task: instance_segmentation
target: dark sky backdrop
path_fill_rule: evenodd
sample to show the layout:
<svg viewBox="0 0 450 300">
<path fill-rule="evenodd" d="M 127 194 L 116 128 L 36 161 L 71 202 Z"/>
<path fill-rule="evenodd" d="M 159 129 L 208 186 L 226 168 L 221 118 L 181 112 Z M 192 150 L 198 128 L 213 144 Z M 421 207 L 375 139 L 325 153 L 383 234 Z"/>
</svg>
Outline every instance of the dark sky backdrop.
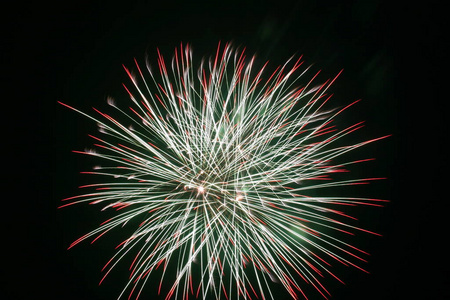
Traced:
<svg viewBox="0 0 450 300">
<path fill-rule="evenodd" d="M 5 183 L 16 190 L 8 198 L 18 205 L 4 227 L 8 233 L 2 243 L 3 247 L 12 248 L 15 255 L 6 258 L 9 282 L 3 293 L 6 299 L 70 299 L 114 299 L 123 283 L 114 276 L 101 287 L 96 286 L 101 277 L 100 269 L 112 253 L 107 242 L 91 245 L 85 243 L 66 252 L 69 243 L 98 224 L 97 208 L 80 206 L 58 211 L 59 199 L 77 194 L 77 186 L 89 180 L 77 174 L 96 163 L 71 153 L 73 149 L 83 149 L 91 144 L 86 134 L 95 132 L 96 124 L 56 104 L 59 100 L 89 112 L 91 106 L 104 107 L 106 96 L 125 99 L 126 95 L 120 85 L 127 80 L 121 64 L 131 65 L 133 58 L 143 59 L 147 53 L 151 62 L 155 62 L 156 46 L 168 59 L 179 42 L 192 44 L 196 59 L 213 53 L 219 41 L 231 41 L 237 46 L 243 46 L 263 60 L 270 59 L 273 68 L 294 54 L 303 54 L 307 63 L 323 70 L 325 78 L 345 69 L 333 90 L 337 103 L 344 104 L 362 97 L 363 101 L 354 111 L 357 119 L 367 120 L 367 134 L 372 137 L 389 134 L 394 136 L 367 150 L 378 160 L 367 168 L 371 175 L 390 177 L 372 188 L 377 197 L 391 199 L 387 207 L 374 213 L 370 226 L 383 234 L 382 238 L 367 237 L 366 247 L 372 254 L 366 268 L 372 273 L 368 275 L 356 270 L 345 271 L 346 286 L 330 283 L 333 299 L 414 299 L 421 294 L 426 299 L 444 299 L 449 287 L 444 270 L 443 239 L 449 235 L 440 231 L 438 215 L 443 209 L 439 188 L 444 184 L 444 143 L 449 127 L 442 122 L 447 100 L 436 92 L 441 86 L 439 72 L 444 59 L 443 28 L 448 22 L 431 3 L 393 6 L 390 1 L 229 1 L 190 1 L 138 4 L 97 1 L 64 3 L 38 3 L 31 5 L 20 4 L 4 12 L 6 22 L 2 50 L 6 102 L 14 102 L 15 112 L 4 111 L 8 123 L 5 129 L 14 141 L 7 148 L 20 158 Z M 312 300 L 319 295 L 310 294 Z"/>
</svg>

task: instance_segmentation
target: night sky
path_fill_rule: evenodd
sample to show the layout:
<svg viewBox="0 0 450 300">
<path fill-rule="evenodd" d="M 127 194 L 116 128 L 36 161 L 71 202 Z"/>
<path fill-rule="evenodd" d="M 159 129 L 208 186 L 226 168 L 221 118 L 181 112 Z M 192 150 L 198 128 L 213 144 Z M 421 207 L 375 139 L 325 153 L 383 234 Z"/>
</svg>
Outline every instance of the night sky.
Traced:
<svg viewBox="0 0 450 300">
<path fill-rule="evenodd" d="M 293 55 L 303 55 L 307 64 L 314 64 L 315 70 L 322 69 L 323 80 L 345 70 L 333 88 L 335 104 L 340 105 L 363 99 L 354 110 L 354 121 L 366 120 L 367 128 L 360 132 L 370 138 L 389 134 L 393 136 L 367 148 L 365 153 L 378 159 L 366 168 L 367 176 L 389 178 L 368 188 L 375 197 L 392 200 L 385 208 L 363 213 L 362 224 L 381 233 L 383 237 L 363 236 L 359 245 L 371 253 L 366 267 L 370 275 L 350 268 L 342 273 L 346 286 L 327 280 L 332 299 L 419 299 L 450 299 L 448 271 L 444 265 L 448 233 L 441 224 L 441 215 L 448 200 L 440 191 L 447 172 L 444 144 L 449 135 L 448 124 L 444 124 L 444 112 L 448 111 L 448 97 L 438 91 L 445 86 L 442 66 L 444 57 L 443 28 L 449 21 L 439 13 L 441 8 L 428 1 L 426 9 L 421 4 L 392 6 L 391 1 L 363 1 L 213 1 L 163 1 L 152 4 L 111 3 L 106 1 L 18 4 L 5 11 L 2 53 L 4 103 L 12 103 L 12 109 L 5 107 L 4 148 L 9 152 L 4 158 L 5 201 L 13 206 L 3 211 L 5 218 L 3 246 L 12 252 L 5 258 L 7 283 L 2 293 L 4 299 L 115 299 L 125 282 L 119 268 L 99 288 L 100 270 L 113 253 L 114 239 L 83 244 L 66 251 L 70 243 L 102 222 L 97 207 L 80 205 L 65 209 L 57 209 L 60 199 L 78 194 L 78 186 L 90 181 L 79 173 L 97 164 L 88 158 L 74 154 L 70 150 L 81 150 L 93 144 L 86 134 L 96 133 L 96 124 L 56 103 L 61 101 L 91 113 L 91 107 L 106 108 L 106 98 L 128 99 L 121 82 L 128 82 L 122 64 L 131 65 L 134 58 L 143 61 L 146 56 L 156 65 L 156 47 L 169 59 L 180 42 L 192 44 L 196 59 L 213 54 L 219 41 L 247 48 L 247 54 L 255 54 L 263 61 L 270 60 L 269 69 L 273 69 Z M 164 299 L 152 295 L 157 287 L 147 284 L 147 299 Z M 310 299 L 321 299 L 319 294 L 309 293 Z M 289 299 L 280 291 L 280 299 Z"/>
</svg>

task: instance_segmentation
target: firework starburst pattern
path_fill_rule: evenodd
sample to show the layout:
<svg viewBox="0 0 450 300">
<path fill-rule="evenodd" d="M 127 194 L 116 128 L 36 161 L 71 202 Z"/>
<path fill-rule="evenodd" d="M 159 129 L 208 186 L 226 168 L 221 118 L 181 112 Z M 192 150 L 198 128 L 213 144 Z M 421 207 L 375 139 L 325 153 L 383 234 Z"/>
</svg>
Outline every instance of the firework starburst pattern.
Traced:
<svg viewBox="0 0 450 300">
<path fill-rule="evenodd" d="M 152 277 L 152 286 L 169 299 L 207 298 L 224 299 L 275 299 L 271 285 L 282 285 L 294 299 L 306 297 L 305 286 L 311 286 L 326 299 L 330 295 L 323 282 L 328 277 L 342 281 L 332 270 L 332 265 L 340 264 L 361 269 L 367 253 L 347 242 L 345 237 L 360 232 L 377 234 L 352 224 L 355 218 L 344 211 L 346 207 L 364 205 L 381 206 L 385 200 L 378 199 L 329 195 L 336 188 L 366 183 L 380 178 L 341 178 L 350 166 L 372 159 L 346 160 L 347 153 L 384 137 L 346 145 L 344 137 L 363 127 L 362 121 L 339 130 L 335 119 L 356 102 L 337 108 L 329 108 L 329 89 L 339 75 L 320 84 L 315 83 L 318 73 L 310 75 L 301 58 L 292 58 L 272 72 L 266 71 L 267 63 L 256 69 L 256 59 L 227 45 L 223 47 L 219 45 L 216 54 L 194 66 L 191 46 L 179 46 L 168 66 L 158 50 L 157 72 L 147 62 L 145 69 L 136 60 L 133 70 L 124 67 L 131 81 L 125 88 L 131 99 L 130 106 L 108 98 L 108 103 L 117 113 L 115 117 L 97 110 L 91 115 L 61 103 L 98 123 L 100 133 L 92 137 L 96 150 L 73 151 L 95 157 L 101 165 L 86 173 L 104 177 L 99 182 L 81 187 L 89 192 L 65 199 L 62 207 L 78 203 L 96 204 L 116 213 L 95 229 L 73 242 L 69 248 L 87 239 L 95 241 L 116 227 L 128 233 L 128 238 L 119 241 L 115 254 L 104 267 L 101 282 L 120 263 L 129 262 L 129 279 L 119 297 L 138 298 Z M 167 290 L 160 288 L 169 282 Z"/>
</svg>

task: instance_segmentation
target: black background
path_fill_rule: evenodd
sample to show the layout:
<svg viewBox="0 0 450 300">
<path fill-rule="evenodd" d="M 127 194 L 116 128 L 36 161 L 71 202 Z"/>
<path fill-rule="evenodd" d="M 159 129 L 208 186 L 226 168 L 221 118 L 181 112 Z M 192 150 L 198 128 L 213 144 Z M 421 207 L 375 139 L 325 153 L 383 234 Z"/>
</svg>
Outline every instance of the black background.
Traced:
<svg viewBox="0 0 450 300">
<path fill-rule="evenodd" d="M 366 267 L 371 275 L 354 270 L 344 273 L 346 286 L 329 284 L 334 299 L 443 299 L 450 298 L 446 251 L 445 207 L 448 196 L 442 193 L 447 171 L 445 143 L 448 136 L 448 126 L 443 120 L 448 108 L 448 96 L 441 92 L 446 88 L 444 28 L 449 22 L 434 3 L 394 4 L 389 1 L 224 1 L 144 3 L 120 3 L 103 1 L 17 4 L 3 10 L 2 66 L 4 138 L 4 219 L 2 248 L 10 250 L 4 257 L 5 299 L 115 299 L 123 281 L 111 281 L 99 287 L 100 269 L 113 252 L 106 245 L 85 243 L 66 252 L 69 243 L 99 223 L 94 209 L 79 206 L 64 210 L 56 209 L 61 199 L 78 193 L 76 187 L 89 179 L 77 174 L 96 163 L 71 153 L 91 145 L 87 135 L 96 131 L 94 124 L 57 104 L 59 100 L 89 112 L 91 107 L 105 107 L 105 97 L 126 98 L 120 84 L 127 80 L 120 64 L 131 65 L 134 57 L 142 60 L 148 54 L 150 61 L 155 62 L 156 46 L 168 59 L 180 42 L 192 44 L 196 58 L 214 53 L 218 42 L 232 41 L 236 46 L 246 46 L 249 54 L 255 53 L 263 60 L 270 59 L 273 68 L 294 54 L 303 54 L 307 63 L 323 70 L 324 76 L 332 76 L 343 68 L 344 72 L 333 89 L 340 104 L 363 98 L 362 102 L 355 110 L 361 120 L 367 120 L 368 128 L 365 133 L 372 137 L 393 133 L 393 136 L 368 150 L 378 161 L 367 170 L 372 174 L 390 178 L 371 189 L 380 197 L 392 200 L 387 207 L 375 213 L 371 227 L 384 235 L 380 238 L 368 237 L 366 248 L 372 254 Z M 311 300 L 319 295 L 309 294 Z"/>
</svg>

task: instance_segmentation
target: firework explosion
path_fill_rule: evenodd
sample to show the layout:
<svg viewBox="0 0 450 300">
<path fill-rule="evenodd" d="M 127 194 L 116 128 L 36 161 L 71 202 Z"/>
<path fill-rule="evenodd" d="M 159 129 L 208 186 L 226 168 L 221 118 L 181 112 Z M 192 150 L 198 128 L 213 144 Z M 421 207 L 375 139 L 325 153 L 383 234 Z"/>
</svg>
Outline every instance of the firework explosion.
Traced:
<svg viewBox="0 0 450 300">
<path fill-rule="evenodd" d="M 103 205 L 103 210 L 110 209 L 118 211 L 94 230 L 73 242 L 69 248 L 87 239 L 94 241 L 114 228 L 125 226 L 130 235 L 117 246 L 117 252 L 103 268 L 104 279 L 121 260 L 130 256 L 129 279 L 119 297 L 126 294 L 137 299 L 154 271 L 159 270 L 157 288 L 160 294 L 163 281 L 170 281 L 166 299 L 183 299 L 212 296 L 217 299 L 254 298 L 275 299 L 270 287 L 272 281 L 284 286 L 292 298 L 305 297 L 304 286 L 310 285 L 326 298 L 329 293 L 322 283 L 324 277 L 330 276 L 341 281 L 330 269 L 332 262 L 362 269 L 359 264 L 367 253 L 351 245 L 340 237 L 360 231 L 374 233 L 347 223 L 355 218 L 342 211 L 338 207 L 364 205 L 380 206 L 384 200 L 368 198 L 317 196 L 323 190 L 347 185 L 364 184 L 379 178 L 331 179 L 346 170 L 347 166 L 371 159 L 333 163 L 344 154 L 383 137 L 349 145 L 341 145 L 342 138 L 363 126 L 362 122 L 338 130 L 333 119 L 355 103 L 335 109 L 324 108 L 331 97 L 327 91 L 337 77 L 318 85 L 313 82 L 317 74 L 303 84 L 299 82 L 309 68 L 298 73 L 303 61 L 291 59 L 272 73 L 265 74 L 266 64 L 254 72 L 255 57 L 248 59 L 243 51 L 235 51 L 228 45 L 222 48 L 219 43 L 216 55 L 199 66 L 193 67 L 192 52 L 189 45 L 176 50 L 169 70 L 158 50 L 158 76 L 147 63 L 145 70 L 136 62 L 134 73 L 124 67 L 133 85 L 124 86 L 134 104 L 124 110 L 110 98 L 107 103 L 117 109 L 124 122 L 96 109 L 98 118 L 61 103 L 97 122 L 102 137 L 94 136 L 96 150 L 74 151 L 102 159 L 104 164 L 87 173 L 105 177 L 102 183 L 92 184 L 82 187 L 93 191 L 66 199 L 61 207 L 84 202 Z"/>
</svg>

